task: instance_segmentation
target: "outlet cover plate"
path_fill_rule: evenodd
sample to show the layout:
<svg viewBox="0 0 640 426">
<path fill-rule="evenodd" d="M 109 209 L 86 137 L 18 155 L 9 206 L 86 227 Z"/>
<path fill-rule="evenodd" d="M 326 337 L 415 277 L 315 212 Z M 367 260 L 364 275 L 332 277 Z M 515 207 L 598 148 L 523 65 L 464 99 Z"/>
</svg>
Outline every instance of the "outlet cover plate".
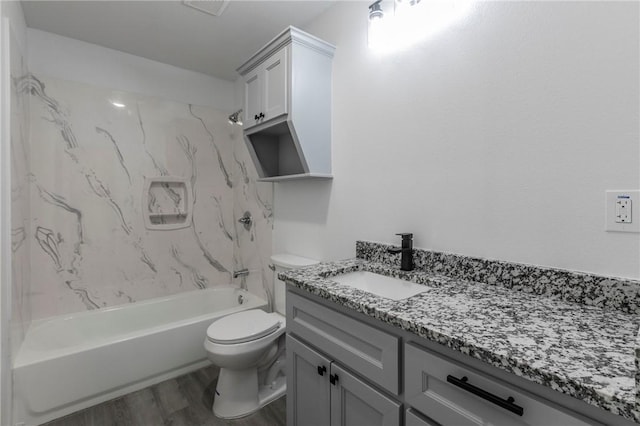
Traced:
<svg viewBox="0 0 640 426">
<path fill-rule="evenodd" d="M 607 190 L 605 200 L 605 210 L 606 214 L 605 225 L 605 230 L 615 232 L 623 232 L 640 233 L 640 190 Z M 631 223 L 622 223 L 616 222 L 616 203 L 619 199 L 630 200 L 631 204 Z"/>
</svg>

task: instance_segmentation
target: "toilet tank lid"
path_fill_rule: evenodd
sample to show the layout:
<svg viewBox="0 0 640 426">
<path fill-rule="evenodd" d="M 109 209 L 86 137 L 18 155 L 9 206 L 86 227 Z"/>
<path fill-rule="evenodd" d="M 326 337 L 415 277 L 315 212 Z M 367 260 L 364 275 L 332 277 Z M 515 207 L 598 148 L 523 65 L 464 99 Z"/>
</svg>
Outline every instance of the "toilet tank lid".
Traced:
<svg viewBox="0 0 640 426">
<path fill-rule="evenodd" d="M 275 254 L 271 256 L 271 260 L 274 265 L 284 268 L 289 268 L 291 269 L 315 265 L 320 262 L 317 260 L 307 258 L 286 253 L 280 254 Z"/>
</svg>

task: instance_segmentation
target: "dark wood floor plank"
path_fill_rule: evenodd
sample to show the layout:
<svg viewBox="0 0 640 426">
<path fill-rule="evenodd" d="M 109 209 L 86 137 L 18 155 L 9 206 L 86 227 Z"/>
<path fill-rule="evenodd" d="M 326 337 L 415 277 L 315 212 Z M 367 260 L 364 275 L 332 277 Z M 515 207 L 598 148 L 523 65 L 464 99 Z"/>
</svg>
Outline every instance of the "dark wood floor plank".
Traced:
<svg viewBox="0 0 640 426">
<path fill-rule="evenodd" d="M 74 413 L 70 415 L 57 419 L 45 424 L 44 426 L 86 426 L 84 422 L 84 411 Z"/>
<path fill-rule="evenodd" d="M 209 367 L 197 371 L 124 396 L 124 397 L 94 406 L 46 424 L 46 426 L 284 426 L 286 422 L 286 401 L 284 397 L 277 400 L 253 414 L 244 418 L 232 420 L 219 419 L 214 416 L 212 410 L 213 399 L 219 370 L 215 367 Z"/>
<path fill-rule="evenodd" d="M 205 392 L 204 386 L 196 379 L 194 375 L 188 375 L 177 378 L 177 381 L 180 389 L 184 396 L 188 399 L 190 404 L 189 407 L 190 413 L 199 424 L 204 424 L 213 417 L 212 406 L 208 404 L 208 400 L 203 400 L 203 396 Z"/>
<path fill-rule="evenodd" d="M 175 412 L 165 418 L 164 426 L 201 426 L 201 423 L 196 420 L 189 409 L 189 407 L 187 407 L 182 410 Z"/>
<path fill-rule="evenodd" d="M 150 388 L 162 412 L 162 416 L 165 418 L 177 411 L 179 411 L 189 406 L 189 402 L 188 401 L 181 392 L 177 381 L 174 379 L 160 383 Z"/>
<path fill-rule="evenodd" d="M 124 398 L 120 398 L 115 400 L 111 404 L 111 408 L 114 413 L 113 418 L 115 419 L 116 425 L 128 425 L 135 424 L 135 421 L 133 417 L 129 407 Z"/>
<path fill-rule="evenodd" d="M 123 398 L 131 414 L 132 426 L 150 425 L 163 425 L 164 421 L 161 411 L 150 388 L 145 388 L 145 389 L 129 394 Z M 130 425 L 122 425 L 126 426 Z"/>
<path fill-rule="evenodd" d="M 84 424 L 94 426 L 112 426 L 116 424 L 115 411 L 113 406 L 114 402 L 109 400 L 108 402 L 91 407 L 84 411 Z"/>
</svg>

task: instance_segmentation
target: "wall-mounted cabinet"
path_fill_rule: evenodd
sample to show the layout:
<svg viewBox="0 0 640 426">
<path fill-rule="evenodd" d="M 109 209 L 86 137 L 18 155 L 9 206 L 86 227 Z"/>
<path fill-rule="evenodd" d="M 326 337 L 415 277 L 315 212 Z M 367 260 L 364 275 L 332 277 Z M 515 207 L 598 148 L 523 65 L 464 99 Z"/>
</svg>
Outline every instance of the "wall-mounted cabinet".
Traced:
<svg viewBox="0 0 640 426">
<path fill-rule="evenodd" d="M 331 74 L 332 60 L 335 47 L 294 27 L 289 27 L 260 50 L 238 69 L 244 81 L 244 138 L 261 181 L 269 181 L 308 178 L 331 178 Z"/>
<path fill-rule="evenodd" d="M 248 129 L 259 124 L 288 113 L 288 93 L 287 56 L 288 50 L 285 48 L 275 53 L 244 77 L 246 118 L 244 122 L 244 129 Z"/>
</svg>

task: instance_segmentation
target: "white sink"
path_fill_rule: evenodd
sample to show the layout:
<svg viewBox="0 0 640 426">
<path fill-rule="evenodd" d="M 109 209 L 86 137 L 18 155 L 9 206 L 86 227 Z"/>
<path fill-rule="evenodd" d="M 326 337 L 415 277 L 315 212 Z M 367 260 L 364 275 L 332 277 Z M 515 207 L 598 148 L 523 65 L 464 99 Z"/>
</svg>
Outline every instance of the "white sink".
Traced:
<svg viewBox="0 0 640 426">
<path fill-rule="evenodd" d="M 428 291 L 429 287 L 422 285 L 391 277 L 365 271 L 357 271 L 328 278 L 333 281 L 379 296 L 394 300 L 400 300 L 408 298 L 424 292 Z"/>
</svg>

